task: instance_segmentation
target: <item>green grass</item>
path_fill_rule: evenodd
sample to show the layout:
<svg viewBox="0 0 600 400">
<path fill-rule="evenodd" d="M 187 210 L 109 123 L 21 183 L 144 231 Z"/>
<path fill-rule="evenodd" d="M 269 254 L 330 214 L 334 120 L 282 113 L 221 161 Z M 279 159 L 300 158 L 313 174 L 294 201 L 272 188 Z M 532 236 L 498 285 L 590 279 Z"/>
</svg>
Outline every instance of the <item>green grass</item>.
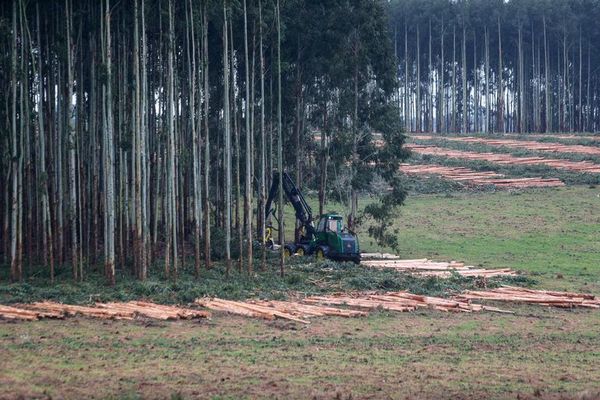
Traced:
<svg viewBox="0 0 600 400">
<path fill-rule="evenodd" d="M 432 196 L 426 195 L 409 197 L 401 211 L 394 226 L 399 232 L 401 246 L 400 255 L 404 258 L 415 258 L 454 259 L 490 268 L 497 267 L 509 267 L 535 274 L 554 287 L 600 287 L 600 241 L 598 237 L 600 222 L 600 189 L 579 186 L 554 189 L 533 190 L 517 192 L 477 193 L 461 193 Z M 563 280 L 554 279 L 558 274 L 565 276 Z"/>
<path fill-rule="evenodd" d="M 488 398 L 530 396 L 537 392 L 571 394 L 593 389 L 597 371 L 594 367 L 600 357 L 597 346 L 599 321 L 597 313 L 583 312 L 568 313 L 520 307 L 516 316 L 491 314 L 461 315 L 426 312 L 401 314 L 380 312 L 365 318 L 351 319 L 328 318 L 315 320 L 310 326 L 303 327 L 277 322 L 271 323 L 221 315 L 212 322 L 197 323 L 189 322 L 162 323 L 146 326 L 140 323 L 114 321 L 102 323 L 93 320 L 45 321 L 39 323 L 0 325 L 0 355 L 5 361 L 0 367 L 0 382 L 5 393 L 19 393 L 27 397 L 40 397 L 42 393 L 55 397 L 77 398 L 93 396 L 97 398 L 162 398 L 178 395 L 185 398 L 366 398 L 373 396 L 387 398 L 455 398 L 459 397 Z"/>
</svg>

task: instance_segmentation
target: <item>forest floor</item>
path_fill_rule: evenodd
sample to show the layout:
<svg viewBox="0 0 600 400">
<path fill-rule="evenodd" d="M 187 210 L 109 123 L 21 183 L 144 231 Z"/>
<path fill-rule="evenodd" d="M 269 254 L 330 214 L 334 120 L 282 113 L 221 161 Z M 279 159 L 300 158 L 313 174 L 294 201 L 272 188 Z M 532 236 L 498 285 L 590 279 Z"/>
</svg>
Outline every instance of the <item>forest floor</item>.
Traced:
<svg viewBox="0 0 600 400">
<path fill-rule="evenodd" d="M 449 314 L 433 311 L 403 313 L 377 312 L 361 319 L 317 318 L 308 326 L 279 321 L 268 322 L 215 313 L 211 321 L 108 321 L 79 318 L 22 323 L 0 322 L 0 398 L 39 397 L 66 398 L 353 398 L 600 398 L 600 311 L 570 310 L 508 304 L 501 304 L 516 314 Z M 563 188 L 512 192 L 463 192 L 410 196 L 395 221 L 401 245 L 398 253 L 404 258 L 454 259 L 490 268 L 509 267 L 525 272 L 534 288 L 581 291 L 600 295 L 600 242 L 597 235 L 600 224 L 600 189 L 592 186 L 571 186 Z M 356 287 L 406 288 L 424 292 L 461 290 L 474 282 L 459 281 L 442 287 L 432 281 L 422 282 L 376 272 L 360 274 L 360 267 L 327 271 L 319 289 L 299 281 L 308 274 L 319 274 L 317 266 L 307 267 L 297 264 L 290 266 L 287 278 L 254 290 L 255 295 L 281 296 L 288 289 L 328 291 Z M 102 299 L 90 288 L 78 293 L 75 285 L 63 284 L 62 289 L 37 291 L 31 286 L 0 285 L 0 302 L 18 301 L 27 295 Z M 189 287 L 182 297 L 163 296 L 177 302 L 207 290 L 218 290 L 233 297 L 251 294 L 253 281 L 214 289 Z M 155 283 L 137 289 L 162 299 L 154 290 L 170 293 L 178 290 Z M 362 234 L 363 251 L 380 250 Z"/>
</svg>

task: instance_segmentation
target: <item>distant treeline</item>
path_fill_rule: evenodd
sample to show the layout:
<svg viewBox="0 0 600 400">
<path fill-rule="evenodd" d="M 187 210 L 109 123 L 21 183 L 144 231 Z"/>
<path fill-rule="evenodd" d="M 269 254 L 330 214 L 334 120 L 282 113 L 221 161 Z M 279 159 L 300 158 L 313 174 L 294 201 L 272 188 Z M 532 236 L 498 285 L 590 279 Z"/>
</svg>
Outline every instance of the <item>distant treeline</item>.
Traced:
<svg viewBox="0 0 600 400">
<path fill-rule="evenodd" d="M 391 24 L 395 43 L 399 78 L 398 105 L 408 131 L 472 132 L 597 131 L 600 127 L 600 24 L 600 0 L 572 0 L 566 1 L 544 0 L 390 0 Z"/>
</svg>

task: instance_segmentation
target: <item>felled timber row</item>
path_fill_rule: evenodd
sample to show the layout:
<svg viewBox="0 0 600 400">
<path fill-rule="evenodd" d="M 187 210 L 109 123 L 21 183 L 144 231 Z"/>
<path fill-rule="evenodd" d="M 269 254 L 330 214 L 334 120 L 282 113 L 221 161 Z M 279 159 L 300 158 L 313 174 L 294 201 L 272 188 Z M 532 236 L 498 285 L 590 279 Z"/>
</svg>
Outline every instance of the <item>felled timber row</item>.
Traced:
<svg viewBox="0 0 600 400">
<path fill-rule="evenodd" d="M 567 134 L 528 134 L 526 137 L 536 139 L 543 139 L 552 138 L 572 140 L 581 140 L 600 141 L 600 136 L 579 135 Z M 522 135 L 516 134 L 506 134 L 503 136 L 520 136 Z"/>
<path fill-rule="evenodd" d="M 413 311 L 419 308 L 428 308 L 446 312 L 464 312 L 483 311 L 510 312 L 493 307 L 489 307 L 476 304 L 472 304 L 468 301 L 454 300 L 418 295 L 402 291 L 398 292 L 388 292 L 384 294 L 364 294 L 356 296 L 341 295 L 323 296 L 313 296 L 302 300 L 307 303 L 316 304 L 343 305 L 368 310 L 380 309 L 400 312 Z"/>
<path fill-rule="evenodd" d="M 465 264 L 453 261 L 449 262 L 436 262 L 425 258 L 423 259 L 401 260 L 397 258 L 381 259 L 363 260 L 361 264 L 369 267 L 378 268 L 388 268 L 419 275 L 426 276 L 433 276 L 445 278 L 451 276 L 455 273 L 467 277 L 476 277 L 516 276 L 517 272 L 509 268 L 493 269 L 483 269 L 472 266 L 465 266 Z"/>
<path fill-rule="evenodd" d="M 96 306 L 105 310 L 109 310 L 117 312 L 130 312 L 154 319 L 169 320 L 203 318 L 210 318 L 210 313 L 203 311 L 164 305 L 139 301 L 132 301 L 127 303 L 97 303 Z"/>
<path fill-rule="evenodd" d="M 410 144 L 405 146 L 415 153 L 426 155 L 431 155 L 468 160 L 483 161 L 504 165 L 545 165 L 554 168 L 586 173 L 600 173 L 600 165 L 589 161 L 573 161 L 561 159 L 550 159 L 542 157 L 517 157 L 509 154 L 501 153 L 482 152 L 482 153 L 467 151 L 456 150 L 434 146 L 426 146 Z"/>
<path fill-rule="evenodd" d="M 289 301 L 268 301 L 254 300 L 249 303 L 280 310 L 293 315 L 302 316 L 302 318 L 325 316 L 357 317 L 367 315 L 367 313 L 363 311 L 336 308 L 332 307 L 312 305 Z"/>
<path fill-rule="evenodd" d="M 400 256 L 389 253 L 382 253 L 376 252 L 378 253 L 361 253 L 361 259 L 364 260 L 376 260 L 380 259 L 387 260 L 400 259 Z"/>
<path fill-rule="evenodd" d="M 530 150 L 545 152 L 562 153 L 572 153 L 590 155 L 600 155 L 600 147 L 580 145 L 570 145 L 558 143 L 540 142 L 534 141 L 507 139 L 497 139 L 473 137 L 443 137 L 444 140 L 454 141 L 468 143 L 477 143 L 495 146 L 500 146 Z M 427 135 L 418 135 L 411 137 L 416 140 L 428 140 L 441 139 L 438 137 Z"/>
<path fill-rule="evenodd" d="M 16 307 L 0 305 L 0 318 L 4 319 L 13 320 L 37 320 L 41 318 L 62 318 L 64 314 L 57 312 L 41 312 L 33 311 Z"/>
<path fill-rule="evenodd" d="M 449 167 L 438 165 L 417 165 L 401 164 L 400 171 L 407 174 L 422 175 L 430 176 L 431 175 L 438 175 L 445 179 L 451 180 L 467 184 L 484 186 L 487 185 L 493 185 L 499 188 L 522 188 L 545 187 L 555 187 L 564 186 L 564 182 L 558 179 L 554 178 L 504 178 L 504 175 L 493 172 L 479 172 L 463 167 Z"/>
<path fill-rule="evenodd" d="M 96 303 L 96 307 L 71 305 L 46 301 L 29 304 L 10 307 L 6 306 L 0 306 L 0 318 L 10 319 L 33 320 L 44 318 L 63 318 L 67 316 L 72 316 L 79 315 L 96 318 L 107 319 L 120 319 L 129 320 L 133 319 L 138 315 L 154 319 L 166 320 L 200 318 L 210 318 L 210 313 L 203 311 L 163 305 L 139 301 L 134 301 L 126 303 Z"/>
<path fill-rule="evenodd" d="M 489 307 L 458 300 L 416 295 L 406 292 L 389 292 L 384 294 L 366 293 L 351 295 L 312 296 L 296 301 L 272 301 L 250 300 L 245 302 L 225 300 L 216 298 L 207 298 L 197 299 L 195 303 L 210 309 L 244 316 L 271 320 L 280 318 L 308 324 L 311 317 L 326 316 L 356 317 L 367 315 L 369 311 L 380 309 L 401 312 L 413 311 L 419 308 L 428 308 L 448 312 L 468 312 L 488 310 L 488 311 L 509 312 L 493 307 Z M 330 306 L 332 305 L 345 306 L 352 309 L 344 309 Z"/>
<path fill-rule="evenodd" d="M 454 298 L 459 301 L 478 300 L 487 300 L 536 304 L 546 306 L 566 308 L 579 307 L 600 309 L 600 299 L 592 295 L 575 293 L 540 290 L 535 290 L 524 288 L 508 286 L 504 286 L 499 288 L 485 291 L 467 291 Z"/>
<path fill-rule="evenodd" d="M 302 323 L 310 323 L 305 319 L 313 317 L 324 316 L 356 317 L 366 315 L 366 313 L 361 311 L 342 309 L 330 307 L 303 304 L 298 302 L 284 301 L 273 301 L 251 300 L 243 302 L 227 300 L 216 298 L 202 298 L 196 300 L 196 304 L 217 311 L 221 311 L 239 315 L 270 320 L 277 318 L 285 319 Z"/>
</svg>

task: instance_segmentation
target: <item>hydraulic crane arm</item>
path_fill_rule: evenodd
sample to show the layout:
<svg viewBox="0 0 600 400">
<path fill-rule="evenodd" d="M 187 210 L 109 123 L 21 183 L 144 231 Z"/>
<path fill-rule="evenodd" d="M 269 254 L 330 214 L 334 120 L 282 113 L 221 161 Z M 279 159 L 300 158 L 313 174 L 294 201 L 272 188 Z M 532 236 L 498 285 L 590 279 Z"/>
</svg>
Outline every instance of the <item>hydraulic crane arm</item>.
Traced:
<svg viewBox="0 0 600 400">
<path fill-rule="evenodd" d="M 297 220 L 299 220 L 309 236 L 314 235 L 315 231 L 312 220 L 312 210 L 308 204 L 300 191 L 286 172 L 283 172 L 282 179 L 283 190 L 286 197 L 294 208 Z M 279 185 L 279 172 L 274 170 L 272 184 L 268 196 L 266 204 L 265 214 L 267 218 L 274 213 L 273 203 L 278 195 Z"/>
</svg>

